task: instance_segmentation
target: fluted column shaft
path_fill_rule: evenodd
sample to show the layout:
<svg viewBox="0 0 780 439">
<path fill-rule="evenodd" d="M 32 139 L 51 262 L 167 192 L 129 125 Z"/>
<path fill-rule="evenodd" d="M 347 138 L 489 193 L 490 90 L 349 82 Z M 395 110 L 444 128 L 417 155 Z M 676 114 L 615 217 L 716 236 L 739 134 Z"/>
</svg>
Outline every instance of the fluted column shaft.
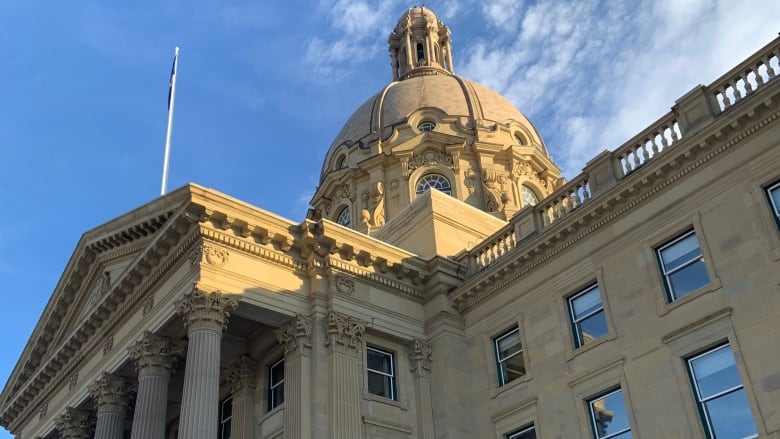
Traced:
<svg viewBox="0 0 780 439">
<path fill-rule="evenodd" d="M 127 413 L 129 394 L 131 390 L 131 385 L 123 378 L 105 372 L 97 381 L 90 386 L 89 392 L 97 407 L 97 420 L 95 434 L 95 439 L 124 439 L 124 434 L 125 419 Z"/>
<path fill-rule="evenodd" d="M 363 378 L 361 356 L 365 322 L 342 314 L 331 312 L 327 318 L 327 330 L 328 334 L 326 344 L 328 348 L 329 366 L 329 390 L 330 396 L 329 437 L 333 439 L 361 439 L 362 423 L 360 408 L 362 397 L 361 393 Z"/>
<path fill-rule="evenodd" d="M 147 332 L 141 340 L 130 348 L 129 355 L 136 363 L 138 374 L 138 388 L 132 426 L 131 439 L 164 439 L 165 435 L 169 380 L 178 355 L 183 354 L 184 347 L 182 343 L 173 344 L 169 339 Z"/>
<path fill-rule="evenodd" d="M 62 415 L 56 420 L 56 427 L 60 434 L 61 439 L 90 439 L 90 416 L 88 412 L 70 407 L 67 407 Z"/>
<path fill-rule="evenodd" d="M 254 405 L 255 375 L 256 363 L 247 355 L 242 355 L 237 363 L 226 371 L 226 379 L 231 384 L 232 407 L 231 430 L 231 439 L 254 439 Z"/>
<path fill-rule="evenodd" d="M 223 331 L 228 321 L 228 309 L 235 309 L 238 303 L 236 299 L 217 292 L 208 293 L 195 289 L 183 297 L 177 304 L 177 312 L 183 319 L 188 331 L 188 346 L 179 427 L 179 437 L 190 439 L 213 439 L 218 436 L 219 412 L 220 345 Z"/>
<path fill-rule="evenodd" d="M 430 344 L 419 340 L 414 340 L 409 351 L 410 368 L 414 376 L 416 409 L 418 430 L 416 435 L 420 439 L 434 439 L 434 435 L 430 373 L 432 357 L 432 349 Z"/>
<path fill-rule="evenodd" d="M 284 375 L 285 412 L 284 427 L 285 437 L 297 439 L 307 439 L 312 437 L 311 412 L 311 342 L 311 336 L 312 322 L 310 318 L 297 314 L 291 321 L 276 332 L 277 339 L 284 347 Z"/>
</svg>

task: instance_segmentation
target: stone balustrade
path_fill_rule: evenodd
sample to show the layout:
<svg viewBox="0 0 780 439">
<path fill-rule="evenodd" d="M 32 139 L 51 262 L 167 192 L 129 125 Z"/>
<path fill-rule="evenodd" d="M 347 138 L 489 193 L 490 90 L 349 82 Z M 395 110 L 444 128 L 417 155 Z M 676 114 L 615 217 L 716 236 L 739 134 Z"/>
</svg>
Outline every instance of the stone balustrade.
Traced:
<svg viewBox="0 0 780 439">
<path fill-rule="evenodd" d="M 780 76 L 780 37 L 778 37 L 714 82 L 707 86 L 698 86 L 677 100 L 672 110 L 635 136 L 613 151 L 605 151 L 587 164 L 584 171 L 533 207 L 533 214 L 538 217 L 529 223 L 526 208 L 520 211 L 503 227 L 472 250 L 463 253 L 456 259 L 468 267 L 469 277 L 474 275 L 512 251 L 526 238 L 533 234 L 540 234 L 566 217 L 593 198 L 605 192 L 619 181 L 628 177 L 667 151 L 672 149 L 686 137 L 694 134 L 704 126 L 714 121 L 735 104 L 748 97 Z"/>
</svg>

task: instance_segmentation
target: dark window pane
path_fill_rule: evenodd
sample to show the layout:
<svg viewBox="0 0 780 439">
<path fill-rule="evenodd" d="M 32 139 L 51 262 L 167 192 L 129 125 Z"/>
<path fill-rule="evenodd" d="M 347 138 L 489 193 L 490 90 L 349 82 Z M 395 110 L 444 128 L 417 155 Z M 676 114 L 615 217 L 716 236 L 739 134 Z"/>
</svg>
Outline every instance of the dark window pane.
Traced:
<svg viewBox="0 0 780 439">
<path fill-rule="evenodd" d="M 229 399 L 224 400 L 222 404 L 222 414 L 221 419 L 224 420 L 229 419 L 232 414 L 232 398 L 227 398 Z"/>
<path fill-rule="evenodd" d="M 274 384 L 281 382 L 284 378 L 284 363 L 279 363 L 271 368 L 271 383 Z"/>
<path fill-rule="evenodd" d="M 525 375 L 526 369 L 525 371 L 523 354 L 522 352 L 501 363 L 501 368 L 504 378 L 504 383 L 509 382 L 521 376 Z"/>
<path fill-rule="evenodd" d="M 607 334 L 608 330 L 604 312 L 602 311 L 592 315 L 578 323 L 577 327 L 579 331 L 580 339 L 580 345 L 583 345 L 591 341 L 601 337 Z"/>
<path fill-rule="evenodd" d="M 508 439 L 535 439 L 537 438 L 534 427 L 531 427 L 510 435 L 509 434 Z"/>
<path fill-rule="evenodd" d="M 717 398 L 706 403 L 706 407 L 715 435 L 716 439 L 742 438 L 751 437 L 757 433 L 746 397 L 744 390 L 739 390 Z"/>
<path fill-rule="evenodd" d="M 701 254 L 696 234 L 692 233 L 660 251 L 665 272 L 669 271 Z"/>
<path fill-rule="evenodd" d="M 388 398 L 392 398 L 392 382 L 390 377 L 368 371 L 368 389 L 369 393 L 380 396 Z"/>
<path fill-rule="evenodd" d="M 780 215 L 780 186 L 773 188 L 769 193 L 771 198 L 773 202 L 773 208 L 776 215 Z"/>
<path fill-rule="evenodd" d="M 498 348 L 499 362 L 514 354 L 518 352 L 522 349 L 520 341 L 519 331 L 516 330 L 511 333 L 501 337 L 496 340 L 497 348 Z"/>
<path fill-rule="evenodd" d="M 619 391 L 590 402 L 591 411 L 597 435 L 600 438 L 617 433 L 630 428 L 630 425 L 623 397 L 622 391 Z"/>
<path fill-rule="evenodd" d="M 690 362 L 693 369 L 696 383 L 700 393 L 700 397 L 704 399 L 734 387 L 741 385 L 741 382 L 731 348 L 729 346 L 715 350 L 704 356 L 695 359 Z"/>
<path fill-rule="evenodd" d="M 669 279 L 674 298 L 678 299 L 704 286 L 709 283 L 709 277 L 704 262 L 700 260 L 670 275 Z"/>
<path fill-rule="evenodd" d="M 368 368 L 377 371 L 381 371 L 390 374 L 392 371 L 392 356 L 386 353 L 385 353 L 370 349 L 367 349 L 367 360 Z"/>
<path fill-rule="evenodd" d="M 220 439 L 230 439 L 231 435 L 231 422 L 227 422 L 223 424 L 222 438 Z"/>
</svg>

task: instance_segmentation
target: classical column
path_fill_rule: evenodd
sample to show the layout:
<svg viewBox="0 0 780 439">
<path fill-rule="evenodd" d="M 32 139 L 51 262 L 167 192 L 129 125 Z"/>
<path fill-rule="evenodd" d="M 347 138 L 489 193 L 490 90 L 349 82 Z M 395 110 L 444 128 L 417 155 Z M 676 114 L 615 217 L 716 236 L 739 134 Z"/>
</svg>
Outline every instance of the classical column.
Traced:
<svg viewBox="0 0 780 439">
<path fill-rule="evenodd" d="M 256 363 L 247 355 L 242 355 L 237 363 L 226 370 L 226 378 L 231 387 L 232 403 L 231 434 L 231 439 L 254 439 L 254 403 L 255 377 Z"/>
<path fill-rule="evenodd" d="M 288 323 L 276 331 L 277 340 L 284 346 L 284 369 L 285 377 L 284 384 L 285 406 L 284 432 L 286 437 L 300 439 L 312 437 L 311 418 L 311 400 L 312 396 L 311 373 L 312 322 L 310 318 L 298 314 Z"/>
<path fill-rule="evenodd" d="M 218 291 L 209 293 L 196 289 L 185 294 L 176 305 L 176 312 L 183 318 L 188 334 L 188 344 L 182 400 L 179 424 L 179 437 L 190 439 L 212 439 L 217 438 L 219 406 L 220 350 L 222 333 L 228 322 L 229 312 L 237 307 L 239 301 L 234 297 L 224 295 Z"/>
<path fill-rule="evenodd" d="M 168 398 L 168 389 L 170 376 L 178 356 L 184 352 L 184 343 L 173 343 L 167 338 L 159 336 L 147 331 L 140 340 L 130 347 L 128 353 L 130 358 L 135 362 L 138 373 L 138 388 L 133 417 L 131 439 L 164 439 L 166 423 L 166 413 Z"/>
<path fill-rule="evenodd" d="M 56 421 L 56 427 L 60 434 L 60 439 L 90 439 L 90 415 L 87 411 L 76 409 L 71 407 L 67 407 L 64 412 Z"/>
<path fill-rule="evenodd" d="M 432 356 L 432 350 L 431 345 L 419 340 L 414 340 L 410 346 L 409 355 L 410 367 L 414 377 L 415 395 L 417 418 L 417 438 L 422 439 L 433 439 L 434 435 L 430 375 Z"/>
<path fill-rule="evenodd" d="M 108 373 L 103 373 L 101 377 L 89 387 L 89 394 L 94 401 L 97 408 L 97 421 L 95 433 L 95 439 L 124 439 L 124 434 L 125 420 L 129 403 L 129 394 L 132 389 L 130 385 L 125 378 Z"/>
<path fill-rule="evenodd" d="M 330 312 L 327 317 L 327 337 L 325 343 L 328 349 L 330 379 L 329 383 L 330 403 L 329 423 L 330 432 L 329 437 L 335 439 L 361 439 L 362 423 L 360 409 L 362 398 L 363 373 L 361 357 L 365 322 L 352 317 L 334 312 Z"/>
</svg>

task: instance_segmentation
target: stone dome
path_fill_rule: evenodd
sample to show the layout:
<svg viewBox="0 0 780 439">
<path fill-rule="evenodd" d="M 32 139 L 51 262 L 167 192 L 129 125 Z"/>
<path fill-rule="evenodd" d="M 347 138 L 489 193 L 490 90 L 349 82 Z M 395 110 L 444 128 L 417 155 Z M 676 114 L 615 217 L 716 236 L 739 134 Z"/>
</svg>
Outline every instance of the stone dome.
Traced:
<svg viewBox="0 0 780 439">
<path fill-rule="evenodd" d="M 390 83 L 360 106 L 346 122 L 332 143 L 322 169 L 323 176 L 328 171 L 331 158 L 334 151 L 345 145 L 363 147 L 378 137 L 383 140 L 392 136 L 394 127 L 407 122 L 409 116 L 422 109 L 435 109 L 447 116 L 458 118 L 463 128 L 473 128 L 475 123 L 482 124 L 506 124 L 513 121 L 532 129 L 537 138 L 533 140 L 543 146 L 541 139 L 530 121 L 507 99 L 495 91 L 483 85 L 442 70 L 433 74 L 414 76 Z"/>
</svg>

